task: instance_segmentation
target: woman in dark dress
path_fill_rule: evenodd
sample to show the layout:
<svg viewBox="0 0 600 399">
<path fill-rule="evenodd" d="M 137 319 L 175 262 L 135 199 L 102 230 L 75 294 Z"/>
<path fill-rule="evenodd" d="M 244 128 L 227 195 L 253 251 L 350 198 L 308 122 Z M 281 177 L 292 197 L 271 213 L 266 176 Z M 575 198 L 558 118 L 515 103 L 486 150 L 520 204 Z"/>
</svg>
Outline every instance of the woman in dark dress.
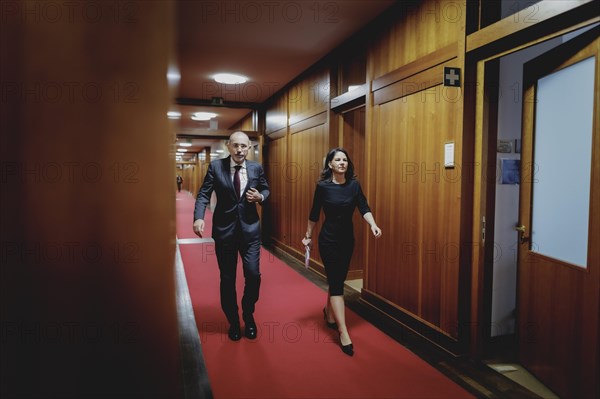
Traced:
<svg viewBox="0 0 600 399">
<path fill-rule="evenodd" d="M 323 310 L 325 320 L 330 328 L 338 329 L 340 336 L 340 343 L 343 353 L 352 356 L 354 352 L 352 342 L 348 333 L 345 320 L 344 285 L 354 247 L 354 239 L 352 218 L 354 209 L 358 208 L 366 222 L 370 225 L 373 235 L 377 238 L 381 236 L 381 230 L 376 224 L 360 185 L 354 174 L 354 167 L 346 150 L 339 148 L 334 148 L 327 154 L 320 180 L 317 184 L 305 236 L 302 241 L 303 245 L 308 246 L 312 244 L 312 231 L 322 208 L 325 216 L 325 220 L 320 232 L 318 241 L 320 254 L 323 261 L 329 287 L 328 297 L 326 306 Z"/>
</svg>

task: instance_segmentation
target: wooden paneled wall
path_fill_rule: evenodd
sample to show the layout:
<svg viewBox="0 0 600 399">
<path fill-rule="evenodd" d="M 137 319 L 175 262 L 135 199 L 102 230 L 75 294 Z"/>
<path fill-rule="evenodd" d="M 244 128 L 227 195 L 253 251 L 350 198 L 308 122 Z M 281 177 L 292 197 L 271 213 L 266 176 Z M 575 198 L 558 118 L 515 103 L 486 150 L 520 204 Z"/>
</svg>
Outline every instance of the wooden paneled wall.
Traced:
<svg viewBox="0 0 600 399">
<path fill-rule="evenodd" d="M 2 327 L 0 393 L 2 398 L 76 398 L 89 397 L 170 398 L 182 396 L 174 265 L 175 259 L 174 134 L 165 115 L 174 97 L 166 78 L 174 41 L 174 15 L 171 2 L 131 1 L 124 15 L 97 3 L 106 18 L 91 22 L 75 12 L 67 19 L 67 9 L 56 3 L 60 18 L 51 20 L 40 18 L 38 1 L 14 3 L 20 12 L 3 14 L 0 44 L 3 83 L 19 89 L 4 97 L 0 108 L 2 173 L 0 209 L 1 233 L 0 323 Z M 53 98 L 45 97 L 49 89 Z"/>
<path fill-rule="evenodd" d="M 266 143 L 266 169 L 272 190 L 268 213 L 269 226 L 272 230 L 270 236 L 275 243 L 289 252 L 299 257 L 302 249 L 300 242 L 305 232 L 315 187 L 323 167 L 323 160 L 329 147 L 328 113 L 329 95 L 329 70 L 324 68 L 312 72 L 288 87 L 273 103 L 266 111 L 267 138 Z M 312 254 L 313 260 L 320 262 L 317 247 Z M 283 127 L 278 123 L 285 114 L 287 122 Z M 313 233 L 318 235 L 318 227 Z M 320 267 L 316 262 L 313 266 Z"/>
<path fill-rule="evenodd" d="M 361 67 L 352 68 L 332 62 L 305 74 L 272 102 L 266 113 L 266 149 L 270 178 L 273 189 L 270 216 L 273 240 L 289 252 L 298 256 L 301 250 L 299 242 L 304 232 L 316 180 L 325 154 L 331 146 L 342 145 L 348 149 L 376 219 L 383 230 L 383 239 L 373 240 L 360 214 L 355 217 L 356 248 L 351 267 L 351 277 L 359 277 L 365 268 L 363 299 L 393 316 L 404 315 L 452 342 L 458 341 L 461 226 L 464 204 L 461 199 L 462 123 L 462 89 L 442 86 L 443 66 L 464 67 L 465 6 L 453 1 L 423 1 L 397 5 L 376 31 L 365 31 L 372 36 L 366 58 L 345 56 L 350 62 L 367 63 L 361 94 L 367 99 L 363 108 L 358 94 L 334 92 L 329 81 Z M 454 142 L 456 168 L 444 169 L 444 144 L 448 142 Z M 353 97 L 351 108 L 345 110 L 339 103 L 346 97 Z M 314 267 L 320 268 L 320 259 L 316 249 L 313 253 Z M 331 94 L 337 95 L 333 113 L 329 100 Z M 281 123 L 287 112 L 288 125 Z"/>
<path fill-rule="evenodd" d="M 284 137 L 268 142 L 268 155 L 264 168 L 270 187 L 270 193 L 267 210 L 264 215 L 266 228 L 262 230 L 271 239 L 279 243 L 287 243 L 289 239 L 289 229 L 287 224 L 289 215 L 289 197 L 287 185 L 284 173 L 282 173 L 283 167 L 287 161 L 287 138 Z"/>
<path fill-rule="evenodd" d="M 343 121 L 340 125 L 341 133 L 341 144 L 349 153 L 355 168 L 355 173 L 360 183 L 364 186 L 366 182 L 366 171 L 369 169 L 365 162 L 366 155 L 365 150 L 366 113 L 364 105 L 359 107 L 352 109 L 335 116 Z M 353 221 L 355 238 L 355 247 L 349 270 L 348 279 L 352 279 L 363 278 L 363 272 L 367 263 L 367 248 L 368 240 L 371 234 L 368 224 L 366 224 L 360 212 L 356 211 L 353 217 Z M 373 198 L 367 198 L 371 206 Z"/>
<path fill-rule="evenodd" d="M 276 242 L 287 242 L 289 233 L 285 218 L 289 213 L 288 195 L 286 189 L 287 185 L 282 172 L 283 166 L 287 160 L 287 121 L 288 117 L 287 94 L 284 92 L 272 100 L 264 115 L 265 121 L 265 131 L 266 135 L 265 144 L 267 151 L 263 160 L 263 165 L 270 187 L 271 192 L 268 205 L 264 214 L 263 234 Z"/>
<path fill-rule="evenodd" d="M 233 126 L 229 128 L 232 130 L 253 131 L 257 130 L 254 121 L 253 112 L 251 112 L 245 116 Z"/>
<path fill-rule="evenodd" d="M 451 0 L 425 0 L 420 2 L 412 1 L 402 1 L 393 13 L 399 17 L 390 26 L 382 30 L 380 38 L 370 45 L 367 65 L 367 80 L 372 80 L 418 60 L 439 49 L 459 41 L 464 41 L 465 29 L 466 7 L 464 3 Z"/>
<path fill-rule="evenodd" d="M 443 329 L 449 322 L 452 326 L 457 322 L 458 272 L 460 250 L 460 178 L 457 169 L 444 169 L 444 143 L 451 140 L 460 145 L 460 134 L 440 127 L 453 126 L 457 108 L 451 103 L 444 103 L 444 107 L 434 102 L 422 101 L 421 92 L 380 105 L 376 111 L 378 125 L 371 137 L 372 158 L 379 160 L 369 165 L 372 176 L 370 193 L 374 199 L 372 206 L 375 213 L 387 215 L 378 222 L 385 233 L 371 253 L 365 288 L 418 317 Z"/>
<path fill-rule="evenodd" d="M 361 300 L 400 323 L 451 352 L 482 357 L 481 342 L 487 331 L 491 309 L 482 292 L 492 289 L 486 285 L 485 243 L 481 233 L 481 218 L 485 213 L 486 188 L 480 176 L 486 167 L 487 137 L 479 137 L 481 123 L 490 123 L 475 98 L 481 90 L 477 85 L 486 81 L 474 66 L 481 59 L 514 51 L 529 42 L 557 36 L 589 23 L 585 18 L 597 18 L 597 1 L 577 0 L 570 2 L 541 1 L 536 3 L 537 23 L 515 22 L 513 17 L 499 20 L 498 5 L 487 2 L 458 2 L 451 0 L 400 1 L 368 30 L 361 32 L 359 43 L 367 43 L 364 86 L 352 92 L 345 92 L 348 78 L 359 83 L 356 72 L 364 67 L 347 64 L 362 61 L 361 56 L 352 57 L 342 49 L 338 60 L 324 59 L 318 72 L 307 73 L 274 99 L 266 113 L 266 152 L 273 191 L 270 215 L 273 241 L 288 252 L 300 257 L 299 239 L 304 231 L 319 162 L 329 147 L 340 144 L 348 148 L 356 164 L 359 177 L 383 235 L 379 241 L 369 237 L 368 229 L 355 226 L 357 236 L 365 230 L 364 247 L 357 247 L 351 269 L 366 265 Z M 319 75 L 339 84 L 340 91 L 328 90 L 335 96 L 327 108 L 318 103 L 320 83 Z M 462 81 L 459 88 L 443 85 L 444 67 L 460 68 Z M 453 167 L 445 167 L 445 146 L 448 142 L 454 145 Z M 570 374 L 597 372 L 598 356 L 595 352 L 590 370 L 576 370 Z M 313 251 L 314 267 L 320 269 L 318 251 Z M 363 122 L 365 127 L 363 143 L 358 133 Z M 589 391 L 598 392 L 597 381 Z M 343 44 L 342 48 L 353 49 L 357 46 Z M 298 95 L 308 89 L 311 96 Z"/>
<path fill-rule="evenodd" d="M 288 115 L 287 92 L 283 92 L 274 99 L 272 101 L 265 114 L 265 133 L 273 139 L 281 137 L 287 133 L 283 130 L 287 128 Z"/>
<path fill-rule="evenodd" d="M 370 96 L 373 105 L 367 109 L 367 134 L 369 190 L 375 215 L 387 215 L 378 220 L 384 234 L 369 250 L 368 265 L 363 294 L 369 302 L 390 304 L 387 311 L 396 317 L 406 316 L 422 322 L 421 328 L 434 331 L 453 340 L 459 339 L 459 285 L 461 250 L 461 217 L 464 205 L 461 200 L 462 130 L 462 88 L 443 87 L 443 66 L 464 67 L 461 45 L 464 41 L 465 9 L 457 2 L 425 1 L 405 10 L 405 14 L 381 35 L 369 50 L 366 74 L 372 79 Z M 444 167 L 444 145 L 449 142 L 454 143 L 456 167 Z"/>
<path fill-rule="evenodd" d="M 191 193 L 195 196 L 197 194 L 199 187 L 199 180 L 204 178 L 203 176 L 199 176 L 199 168 L 196 161 L 196 163 L 183 164 L 183 169 L 177 169 L 177 174 L 179 174 L 183 177 L 182 191 L 187 191 Z"/>
<path fill-rule="evenodd" d="M 323 123 L 290 135 L 290 148 L 292 149 L 287 170 L 287 178 L 289 183 L 290 195 L 290 218 L 289 222 L 291 247 L 299 250 L 303 248 L 300 242 L 305 233 L 316 184 L 323 168 L 323 161 L 328 149 L 327 123 Z M 318 245 L 314 245 L 311 254 L 314 260 L 321 262 L 318 250 Z M 312 232 L 316 238 L 319 233 L 320 222 Z M 320 221 L 324 218 L 321 214 Z"/>
<path fill-rule="evenodd" d="M 330 82 L 328 69 L 323 68 L 308 75 L 297 83 L 292 85 L 288 90 L 289 125 L 293 125 L 303 120 L 328 110 L 329 106 L 330 92 Z"/>
</svg>

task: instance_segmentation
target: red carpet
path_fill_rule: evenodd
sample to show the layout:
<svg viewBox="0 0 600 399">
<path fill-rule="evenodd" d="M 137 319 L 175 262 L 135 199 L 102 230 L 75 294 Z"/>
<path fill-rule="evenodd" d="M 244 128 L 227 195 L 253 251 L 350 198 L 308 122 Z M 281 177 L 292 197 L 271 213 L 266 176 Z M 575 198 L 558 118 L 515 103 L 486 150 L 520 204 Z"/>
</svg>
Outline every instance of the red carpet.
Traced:
<svg viewBox="0 0 600 399">
<path fill-rule="evenodd" d="M 355 357 L 347 357 L 339 348 L 336 333 L 325 326 L 322 313 L 327 294 L 264 249 L 261 253 L 262 288 L 255 316 L 259 331 L 259 337 L 253 342 L 245 338 L 237 342 L 230 341 L 227 336 L 228 325 L 220 308 L 219 297 L 219 274 L 214 252 L 214 244 L 180 244 L 180 249 L 210 381 L 215 398 L 467 398 L 474 397 L 428 364 L 351 311 L 347 310 L 347 321 L 355 349 Z M 177 238 L 190 238 L 194 235 L 191 228 L 194 198 L 182 193 L 177 196 Z M 241 300 L 243 277 L 240 265 L 238 271 L 238 294 Z"/>
</svg>

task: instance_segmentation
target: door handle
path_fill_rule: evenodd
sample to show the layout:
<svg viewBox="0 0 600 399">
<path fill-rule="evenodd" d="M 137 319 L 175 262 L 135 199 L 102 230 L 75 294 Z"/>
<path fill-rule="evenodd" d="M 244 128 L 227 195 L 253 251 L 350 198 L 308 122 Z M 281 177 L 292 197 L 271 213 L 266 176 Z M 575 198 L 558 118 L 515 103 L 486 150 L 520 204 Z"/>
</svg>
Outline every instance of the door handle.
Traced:
<svg viewBox="0 0 600 399">
<path fill-rule="evenodd" d="M 525 235 L 526 231 L 526 226 L 522 225 L 518 225 L 514 227 L 514 231 L 515 230 L 519 232 L 520 240 L 521 243 L 525 243 L 525 242 L 529 241 L 529 237 L 528 237 Z"/>
</svg>

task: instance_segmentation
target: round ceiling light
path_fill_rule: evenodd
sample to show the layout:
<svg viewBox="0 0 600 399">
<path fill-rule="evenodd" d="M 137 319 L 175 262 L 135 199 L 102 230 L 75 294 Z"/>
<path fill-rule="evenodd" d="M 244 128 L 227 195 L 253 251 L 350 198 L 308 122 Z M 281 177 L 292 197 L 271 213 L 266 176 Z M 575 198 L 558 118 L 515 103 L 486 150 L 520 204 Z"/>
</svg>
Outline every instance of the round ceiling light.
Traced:
<svg viewBox="0 0 600 399">
<path fill-rule="evenodd" d="M 192 114 L 191 119 L 197 121 L 207 121 L 217 116 L 217 114 L 208 112 L 196 112 Z"/>
<path fill-rule="evenodd" d="M 221 73 L 213 75 L 213 78 L 216 82 L 226 84 L 240 84 L 245 83 L 248 79 L 247 77 L 240 75 L 225 73 Z"/>
</svg>

